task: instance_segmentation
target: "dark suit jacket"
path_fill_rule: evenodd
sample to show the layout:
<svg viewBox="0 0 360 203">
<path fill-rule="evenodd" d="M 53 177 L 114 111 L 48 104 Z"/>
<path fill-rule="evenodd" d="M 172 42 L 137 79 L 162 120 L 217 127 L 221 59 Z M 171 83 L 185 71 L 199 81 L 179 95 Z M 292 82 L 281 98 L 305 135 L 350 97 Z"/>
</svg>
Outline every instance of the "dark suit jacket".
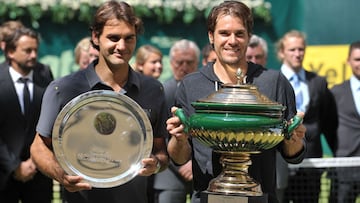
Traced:
<svg viewBox="0 0 360 203">
<path fill-rule="evenodd" d="M 21 161 L 27 160 L 30 156 L 30 147 L 36 132 L 36 126 L 39 116 L 43 94 L 48 84 L 54 79 L 49 67 L 39 63 L 34 70 L 33 74 L 34 92 L 33 91 L 32 111 L 30 121 L 27 123 L 22 113 L 18 97 L 9 72 L 9 65 L 5 62 L 0 65 L 0 89 L 1 87 L 0 96 L 0 189 L 3 188 L 12 173 L 19 165 Z"/>
<path fill-rule="evenodd" d="M 338 107 L 339 122 L 338 135 L 338 147 L 336 152 L 336 156 L 341 157 L 347 157 L 360 156 L 360 116 L 357 111 L 351 90 L 349 79 L 343 83 L 335 86 L 331 90 L 336 98 L 336 100 Z"/>
<path fill-rule="evenodd" d="M 356 108 L 350 85 L 350 81 L 348 80 L 340 84 L 334 86 L 331 90 L 335 97 L 338 108 L 339 121 L 338 136 L 338 147 L 336 153 L 336 157 L 353 157 L 360 156 L 360 116 Z M 349 181 L 351 182 L 360 180 L 359 167 L 340 167 L 336 169 L 338 175 L 331 177 L 336 177 L 338 181 Z M 342 193 L 341 193 L 338 195 L 347 195 Z"/>
<path fill-rule="evenodd" d="M 306 158 L 318 158 L 323 156 L 320 135 L 324 133 L 324 135 L 333 153 L 334 153 L 336 149 L 337 141 L 336 133 L 338 125 L 338 118 L 336 104 L 334 97 L 330 91 L 327 87 L 327 82 L 325 78 L 321 77 L 314 73 L 306 71 L 306 83 L 308 83 L 310 100 L 305 115 L 303 122 L 307 129 L 306 133 L 307 149 Z"/>
<path fill-rule="evenodd" d="M 305 71 L 306 82 L 308 86 L 310 100 L 306 110 L 303 122 L 307 129 L 306 134 L 306 139 L 307 149 L 305 158 L 319 158 L 323 156 L 323 151 L 320 137 L 323 133 L 333 153 L 336 151 L 337 141 L 336 131 L 338 126 L 338 120 L 335 101 L 334 97 L 328 88 L 326 79 L 312 72 Z M 286 162 L 278 156 L 277 161 L 277 188 L 286 188 L 288 184 L 288 178 L 289 170 Z"/>
</svg>

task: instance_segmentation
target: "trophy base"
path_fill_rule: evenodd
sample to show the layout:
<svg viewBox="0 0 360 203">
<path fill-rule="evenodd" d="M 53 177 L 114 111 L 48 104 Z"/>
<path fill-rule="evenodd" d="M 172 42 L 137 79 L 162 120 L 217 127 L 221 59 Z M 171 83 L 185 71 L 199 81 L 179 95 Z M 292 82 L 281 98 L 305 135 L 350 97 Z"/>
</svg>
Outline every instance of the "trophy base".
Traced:
<svg viewBox="0 0 360 203">
<path fill-rule="evenodd" d="M 210 181 L 208 187 L 206 191 L 212 193 L 223 194 L 227 195 L 232 194 L 238 196 L 262 196 L 263 194 L 260 184 L 248 174 L 248 168 L 251 164 L 250 154 L 255 152 L 220 152 L 221 154 L 220 162 L 223 167 L 222 172 L 215 178 Z"/>
<path fill-rule="evenodd" d="M 200 203 L 267 203 L 268 201 L 267 193 L 260 196 L 248 196 L 229 194 L 224 194 L 214 193 L 206 191 L 205 191 L 201 193 Z"/>
</svg>

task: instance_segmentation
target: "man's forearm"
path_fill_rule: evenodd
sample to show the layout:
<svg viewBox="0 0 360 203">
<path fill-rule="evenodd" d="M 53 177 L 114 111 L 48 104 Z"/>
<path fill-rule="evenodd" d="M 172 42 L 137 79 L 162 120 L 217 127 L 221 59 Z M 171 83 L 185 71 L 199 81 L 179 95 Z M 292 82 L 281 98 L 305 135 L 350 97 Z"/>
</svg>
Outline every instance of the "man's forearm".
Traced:
<svg viewBox="0 0 360 203">
<path fill-rule="evenodd" d="M 191 147 L 188 141 L 189 140 L 182 140 L 180 141 L 174 137 L 171 137 L 168 144 L 168 151 L 169 155 L 174 162 L 180 165 L 185 164 L 191 157 Z"/>
<path fill-rule="evenodd" d="M 31 157 L 35 164 L 38 170 L 40 171 L 47 176 L 60 182 L 65 172 L 64 171 L 59 164 L 53 152 L 46 145 L 38 133 L 35 137 L 33 142 L 31 146 Z"/>
</svg>

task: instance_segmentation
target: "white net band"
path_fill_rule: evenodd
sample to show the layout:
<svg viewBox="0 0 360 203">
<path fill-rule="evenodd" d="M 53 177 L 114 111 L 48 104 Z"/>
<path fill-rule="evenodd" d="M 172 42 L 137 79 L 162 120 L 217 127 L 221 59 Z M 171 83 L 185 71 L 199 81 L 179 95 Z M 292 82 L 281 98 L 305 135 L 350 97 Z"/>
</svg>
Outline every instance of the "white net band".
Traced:
<svg viewBox="0 0 360 203">
<path fill-rule="evenodd" d="M 333 158 L 312 158 L 304 159 L 302 163 L 298 164 L 289 164 L 289 168 L 332 168 L 337 167 L 335 168 L 342 167 L 359 167 L 360 165 L 360 157 L 337 157 Z"/>
</svg>

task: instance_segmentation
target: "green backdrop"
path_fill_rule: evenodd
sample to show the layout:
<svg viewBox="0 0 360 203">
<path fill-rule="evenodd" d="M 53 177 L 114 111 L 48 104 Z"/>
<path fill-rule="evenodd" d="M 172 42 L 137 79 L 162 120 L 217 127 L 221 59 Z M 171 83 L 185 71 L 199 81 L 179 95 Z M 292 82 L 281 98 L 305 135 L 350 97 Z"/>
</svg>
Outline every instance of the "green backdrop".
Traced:
<svg viewBox="0 0 360 203">
<path fill-rule="evenodd" d="M 360 39 L 360 26 L 357 27 L 360 17 L 357 13 L 360 6 L 360 1 L 356 0 L 344 0 L 340 1 L 336 0 L 268 0 L 271 4 L 271 10 L 272 20 L 270 24 L 257 20 L 255 21 L 254 32 L 267 40 L 269 48 L 268 67 L 278 69 L 280 65 L 275 56 L 274 44 L 284 33 L 291 29 L 297 29 L 306 33 L 309 45 L 321 45 L 348 44 L 353 41 Z M 39 19 L 40 27 L 36 30 L 42 35 L 42 40 L 39 53 L 40 61 L 50 65 L 56 78 L 67 74 L 78 69 L 74 62 L 73 51 L 76 44 L 81 38 L 90 34 L 89 29 L 89 25 L 78 21 L 72 21 L 67 24 L 55 24 L 46 19 Z M 170 47 L 174 41 L 184 38 L 195 41 L 201 49 L 208 41 L 206 31 L 206 23 L 204 18 L 199 18 L 190 24 L 186 24 L 180 19 L 176 19 L 170 24 L 160 24 L 154 19 L 148 18 L 144 18 L 145 33 L 138 40 L 138 46 L 148 43 L 158 47 L 164 52 L 164 72 L 160 80 L 165 80 L 171 76 L 168 59 L 167 55 Z M 26 25 L 30 25 L 24 18 L 23 20 Z M 0 19 L 1 23 L 7 19 Z"/>
</svg>

